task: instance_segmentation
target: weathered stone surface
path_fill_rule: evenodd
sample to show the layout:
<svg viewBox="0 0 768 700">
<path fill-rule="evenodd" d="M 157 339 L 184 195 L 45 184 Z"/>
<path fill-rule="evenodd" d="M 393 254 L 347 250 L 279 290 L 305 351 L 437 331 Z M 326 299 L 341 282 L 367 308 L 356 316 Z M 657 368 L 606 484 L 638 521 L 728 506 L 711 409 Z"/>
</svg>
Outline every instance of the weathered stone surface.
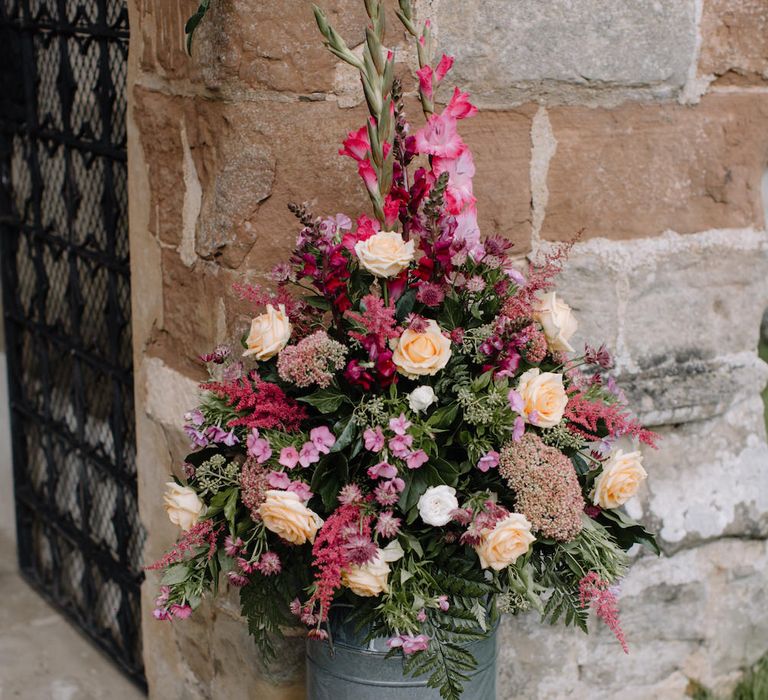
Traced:
<svg viewBox="0 0 768 700">
<path fill-rule="evenodd" d="M 734 670 L 754 662 L 768 646 L 768 548 L 764 541 L 725 539 L 662 558 L 645 555 L 636 562 L 621 588 L 622 623 L 630 646 L 630 656 L 625 656 L 609 631 L 597 619 L 592 621 L 593 634 L 588 637 L 573 629 L 561 630 L 540 624 L 537 614 L 507 620 L 502 627 L 499 661 L 499 697 L 508 700 L 587 698 L 598 700 L 612 700 L 617 697 L 639 700 L 683 698 L 690 677 L 723 692 L 735 683 Z"/>
<path fill-rule="evenodd" d="M 699 73 L 719 78 L 719 83 L 738 84 L 758 83 L 768 79 L 768 8 L 763 0 L 704 0 L 700 29 L 702 45 L 699 66 Z"/>
<path fill-rule="evenodd" d="M 482 3 L 441 1 L 423 4 L 425 10 L 434 17 L 440 46 L 458 58 L 453 79 L 470 91 L 479 104 L 504 108 L 536 97 L 552 102 L 598 98 L 607 91 L 618 90 L 625 95 L 635 92 L 662 95 L 672 94 L 683 85 L 694 56 L 695 40 L 695 4 L 693 0 L 614 2 L 607 0 L 574 3 L 567 0 L 540 2 L 536 0 L 486 0 Z"/>
<path fill-rule="evenodd" d="M 768 133 L 764 127 L 768 113 L 768 94 L 719 94 L 705 97 L 697 107 L 673 105 L 658 106 L 631 104 L 611 110 L 568 107 L 553 109 L 548 112 L 557 146 L 549 165 L 548 183 L 549 199 L 541 237 L 565 241 L 583 228 L 585 237 L 628 238 L 659 233 L 667 229 L 683 233 L 719 228 L 763 226 L 760 184 L 768 152 Z"/>
</svg>

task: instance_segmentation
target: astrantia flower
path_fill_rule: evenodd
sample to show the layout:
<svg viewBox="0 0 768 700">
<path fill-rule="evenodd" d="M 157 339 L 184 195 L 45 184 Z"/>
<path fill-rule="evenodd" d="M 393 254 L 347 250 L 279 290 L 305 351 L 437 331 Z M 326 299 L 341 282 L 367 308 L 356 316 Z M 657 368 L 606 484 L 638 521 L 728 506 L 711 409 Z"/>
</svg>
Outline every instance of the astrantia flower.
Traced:
<svg viewBox="0 0 768 700">
<path fill-rule="evenodd" d="M 357 565 L 362 565 L 370 561 L 376 556 L 378 549 L 375 544 L 367 537 L 356 534 L 348 537 L 344 548 L 350 563 Z"/>
<path fill-rule="evenodd" d="M 266 576 L 276 575 L 281 572 L 282 566 L 279 556 L 274 552 L 269 551 L 263 553 L 260 557 L 256 566 L 259 572 Z"/>
<path fill-rule="evenodd" d="M 392 506 L 398 503 L 400 491 L 397 487 L 395 480 L 380 482 L 373 493 L 376 502 L 383 506 Z"/>
<path fill-rule="evenodd" d="M 238 536 L 234 541 L 231 535 L 227 535 L 224 542 L 224 549 L 227 556 L 234 558 L 239 554 L 244 544 L 243 540 Z"/>
<path fill-rule="evenodd" d="M 245 576 L 241 574 L 234 570 L 227 572 L 227 577 L 231 585 L 238 587 L 243 587 L 249 584 L 249 579 Z"/>
<path fill-rule="evenodd" d="M 442 303 L 445 297 L 445 293 L 440 285 L 432 283 L 426 283 L 419 286 L 416 296 L 417 301 L 429 307 L 437 307 Z"/>
<path fill-rule="evenodd" d="M 379 514 L 375 528 L 377 534 L 386 539 L 394 538 L 400 532 L 401 519 L 393 516 L 392 511 L 384 511 Z"/>
<path fill-rule="evenodd" d="M 362 501 L 363 495 L 360 487 L 356 484 L 347 484 L 339 491 L 338 500 L 341 505 L 348 505 L 358 503 Z"/>
</svg>

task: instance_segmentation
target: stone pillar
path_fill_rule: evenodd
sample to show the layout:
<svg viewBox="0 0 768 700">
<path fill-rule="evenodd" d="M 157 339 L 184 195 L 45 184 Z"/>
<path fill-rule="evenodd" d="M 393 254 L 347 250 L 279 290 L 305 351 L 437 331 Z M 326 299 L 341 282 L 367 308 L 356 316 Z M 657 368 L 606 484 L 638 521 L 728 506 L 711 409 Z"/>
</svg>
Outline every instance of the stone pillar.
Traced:
<svg viewBox="0 0 768 700">
<path fill-rule="evenodd" d="M 542 626 L 532 617 L 507 620 L 502 635 L 499 698 L 680 698 L 690 677 L 724 690 L 744 666 L 768 649 L 768 456 L 759 393 L 768 375 L 755 353 L 762 313 L 768 305 L 768 251 L 761 183 L 768 159 L 768 10 L 759 0 L 571 1 L 561 0 L 418 0 L 420 17 L 432 17 L 439 43 L 458 58 L 452 81 L 471 92 L 482 113 L 461 126 L 476 158 L 481 229 L 510 237 L 522 255 L 582 231 L 561 289 L 579 315 L 584 338 L 604 340 L 616 350 L 619 372 L 642 415 L 664 435 L 660 450 L 648 455 L 649 487 L 632 508 L 660 530 L 665 557 L 640 556 L 623 587 L 624 622 L 632 653 L 626 659 L 605 629 L 591 636 Z M 215 0 L 196 37 L 191 59 L 183 51 L 183 24 L 198 2 L 129 0 L 132 32 L 129 72 L 129 184 L 141 518 L 149 531 L 146 561 L 158 557 L 176 535 L 160 508 L 162 485 L 187 448 L 179 429 L 183 412 L 195 403 L 196 355 L 240 334 L 246 320 L 228 292 L 233 280 L 258 278 L 291 247 L 296 228 L 285 203 L 309 200 L 317 213 L 368 211 L 354 168 L 335 155 L 342 137 L 362 124 L 365 113 L 354 72 L 323 50 L 307 0 Z M 167 625 L 150 619 L 156 578 L 150 574 L 143 599 L 145 656 L 151 696 L 166 699 L 227 697 L 300 698 L 301 644 L 288 644 L 270 678 L 238 618 L 235 600 L 216 601 L 186 623 Z M 362 0 L 324 0 L 333 24 L 355 45 L 364 22 Z M 403 75 L 412 69 L 412 55 L 392 16 L 389 43 L 399 51 Z"/>
</svg>

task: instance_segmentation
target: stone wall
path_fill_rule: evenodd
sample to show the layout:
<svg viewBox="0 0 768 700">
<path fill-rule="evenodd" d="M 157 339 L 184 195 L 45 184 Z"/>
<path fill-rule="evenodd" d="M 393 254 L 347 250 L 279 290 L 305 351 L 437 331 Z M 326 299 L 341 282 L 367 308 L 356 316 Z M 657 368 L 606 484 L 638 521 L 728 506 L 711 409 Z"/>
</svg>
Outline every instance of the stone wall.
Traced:
<svg viewBox="0 0 768 700">
<path fill-rule="evenodd" d="M 604 338 L 617 351 L 619 372 L 645 418 L 665 436 L 660 450 L 648 455 L 649 487 L 631 508 L 659 529 L 665 554 L 661 559 L 641 554 L 622 589 L 623 618 L 633 652 L 626 659 L 605 629 L 591 636 L 541 627 L 535 619 L 509 619 L 503 628 L 499 698 L 663 698 L 683 698 L 689 677 L 725 689 L 742 669 L 768 648 L 768 456 L 759 393 L 768 375 L 755 353 L 762 314 L 768 304 L 768 238 L 761 190 L 768 161 L 768 6 L 764 0 L 462 0 L 420 0 L 418 14 L 433 19 L 439 43 L 458 57 L 454 78 L 484 110 L 461 127 L 476 157 L 481 229 L 513 239 L 521 256 L 584 231 L 562 282 L 563 294 L 578 311 L 585 337 Z M 183 54 L 183 22 L 196 8 L 195 0 L 131 0 L 129 173 L 141 514 L 150 534 L 145 558 L 155 559 L 175 536 L 160 507 L 161 484 L 187 447 L 178 429 L 182 413 L 195 402 L 196 354 L 241 332 L 245 318 L 227 294 L 233 280 L 258 278 L 290 248 L 295 228 L 285 203 L 310 199 L 318 213 L 366 211 L 366 202 L 353 168 L 335 155 L 342 136 L 362 123 L 364 112 L 353 70 L 336 62 L 321 46 L 308 0 L 215 0 L 200 28 L 191 59 Z M 301 698 L 300 647 L 288 643 L 279 672 L 262 669 L 231 601 L 218 602 L 186 624 L 153 623 L 149 612 L 157 580 L 150 576 L 145 588 L 145 658 L 152 697 L 167 700 L 230 697 Z M 324 0 L 331 20 L 348 40 L 357 43 L 363 21 L 362 0 Z M 393 21 L 390 36 L 404 74 L 413 69 L 413 54 Z"/>
</svg>

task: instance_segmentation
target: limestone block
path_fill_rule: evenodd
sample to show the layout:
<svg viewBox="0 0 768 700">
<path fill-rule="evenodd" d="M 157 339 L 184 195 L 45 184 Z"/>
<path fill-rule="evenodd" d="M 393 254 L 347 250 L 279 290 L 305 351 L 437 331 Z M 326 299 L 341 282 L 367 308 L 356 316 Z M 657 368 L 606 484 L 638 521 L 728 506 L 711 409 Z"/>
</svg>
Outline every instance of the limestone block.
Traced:
<svg viewBox="0 0 768 700">
<path fill-rule="evenodd" d="M 626 657 L 606 626 L 593 619 L 589 638 L 575 630 L 541 625 L 537 614 L 508 619 L 502 626 L 499 661 L 499 697 L 509 700 L 587 698 L 607 700 L 619 697 L 637 700 L 683 698 L 690 677 L 723 691 L 733 683 L 735 669 L 751 664 L 768 648 L 768 549 L 766 542 L 733 539 L 714 542 L 667 557 L 641 556 L 620 588 L 621 621 L 631 650 Z"/>
<path fill-rule="evenodd" d="M 610 0 L 592 0 L 588 2 L 521 0 L 485 0 L 481 2 L 455 2 L 444 0 L 421 5 L 434 17 L 440 46 L 457 57 L 453 80 L 469 91 L 481 105 L 502 108 L 536 98 L 554 101 L 583 100 L 609 90 L 669 95 L 683 85 L 694 56 L 696 30 L 694 0 L 614 2 Z"/>
<path fill-rule="evenodd" d="M 768 9 L 762 0 L 704 0 L 700 29 L 702 38 L 699 70 L 701 74 L 720 77 L 720 83 L 739 84 L 759 83 L 768 78 Z"/>
<path fill-rule="evenodd" d="M 557 148 L 550 162 L 547 181 L 549 197 L 541 234 L 547 240 L 568 240 L 581 230 L 586 237 L 630 238 L 656 234 L 668 229 L 683 233 L 705 230 L 765 225 L 759 189 L 768 153 L 768 133 L 764 127 L 768 113 L 768 94 L 709 94 L 695 107 L 672 104 L 660 105 L 634 103 L 611 109 L 576 107 L 550 108 L 549 117 Z"/>
</svg>

